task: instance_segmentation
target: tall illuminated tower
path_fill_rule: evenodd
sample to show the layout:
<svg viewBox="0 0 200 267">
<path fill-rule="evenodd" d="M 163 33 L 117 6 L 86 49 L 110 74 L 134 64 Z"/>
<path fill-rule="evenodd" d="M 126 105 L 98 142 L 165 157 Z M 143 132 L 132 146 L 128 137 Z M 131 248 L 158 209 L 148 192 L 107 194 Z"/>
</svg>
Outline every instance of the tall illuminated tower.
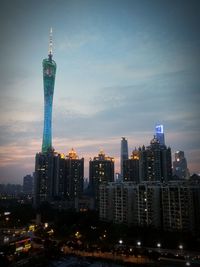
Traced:
<svg viewBox="0 0 200 267">
<path fill-rule="evenodd" d="M 49 47 L 49 51 L 48 58 L 44 59 L 42 64 L 43 66 L 43 75 L 44 95 L 44 121 L 43 138 L 42 149 L 42 153 L 44 153 L 52 151 L 52 113 L 53 97 L 55 80 L 56 70 L 56 64 L 54 60 L 52 58 L 52 28 L 50 31 Z"/>
<path fill-rule="evenodd" d="M 50 30 L 49 49 L 48 58 L 44 59 L 42 64 L 43 66 L 43 73 L 44 95 L 44 126 L 43 133 L 42 152 L 36 154 L 35 163 L 35 167 L 34 196 L 34 203 L 35 207 L 39 207 L 40 203 L 47 201 L 51 201 L 54 195 L 55 184 L 54 183 L 54 178 L 56 155 L 52 147 L 52 113 L 53 97 L 55 80 L 56 68 L 56 63 L 52 59 L 52 29 Z"/>
<path fill-rule="evenodd" d="M 164 130 L 163 125 L 159 124 L 157 124 L 155 128 L 155 132 L 157 140 L 159 141 L 160 145 L 165 145 L 165 143 Z"/>
</svg>

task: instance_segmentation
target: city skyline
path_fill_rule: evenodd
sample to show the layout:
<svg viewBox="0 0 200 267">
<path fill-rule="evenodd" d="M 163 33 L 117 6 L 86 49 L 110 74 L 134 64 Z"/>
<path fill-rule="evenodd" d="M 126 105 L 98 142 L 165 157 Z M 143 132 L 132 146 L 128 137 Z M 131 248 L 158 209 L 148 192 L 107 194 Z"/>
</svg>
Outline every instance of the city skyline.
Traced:
<svg viewBox="0 0 200 267">
<path fill-rule="evenodd" d="M 200 97 L 198 71 L 200 66 L 199 53 L 198 13 L 200 6 L 198 1 L 176 1 L 172 4 L 155 1 L 146 2 L 132 1 L 65 1 L 60 0 L 56 1 L 45 0 L 41 3 L 33 1 L 20 1 L 11 5 L 5 1 L 2 1 L 0 25 L 3 41 L 0 53 L 3 60 L 1 67 L 0 102 L 1 106 L 0 125 L 0 183 L 21 182 L 24 175 L 34 172 L 35 154 L 41 150 L 43 123 L 43 104 L 42 59 L 47 55 L 48 47 L 48 30 L 52 26 L 54 34 L 54 58 L 57 64 L 57 73 L 53 109 L 53 146 L 57 152 L 66 154 L 73 146 L 79 156 L 85 158 L 87 170 L 90 157 L 95 157 L 102 148 L 107 155 L 116 157 L 116 172 L 120 172 L 120 136 L 125 136 L 129 143 L 129 153 L 136 147 L 149 144 L 154 134 L 155 125 L 160 123 L 164 125 L 166 145 L 171 147 L 174 155 L 176 150 L 183 150 L 187 159 L 189 169 L 191 173 L 200 171 L 199 102 Z M 89 177 L 86 171 L 85 176 Z"/>
</svg>

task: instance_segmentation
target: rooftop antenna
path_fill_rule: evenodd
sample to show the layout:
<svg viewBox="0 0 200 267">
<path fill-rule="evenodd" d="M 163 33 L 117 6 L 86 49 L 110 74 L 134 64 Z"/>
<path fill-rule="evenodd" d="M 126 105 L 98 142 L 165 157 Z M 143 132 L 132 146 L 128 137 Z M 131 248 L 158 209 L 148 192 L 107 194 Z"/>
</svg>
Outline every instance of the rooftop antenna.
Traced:
<svg viewBox="0 0 200 267">
<path fill-rule="evenodd" d="M 48 54 L 50 59 L 52 59 L 53 46 L 52 37 L 52 26 L 50 29 L 49 42 L 49 54 Z"/>
</svg>

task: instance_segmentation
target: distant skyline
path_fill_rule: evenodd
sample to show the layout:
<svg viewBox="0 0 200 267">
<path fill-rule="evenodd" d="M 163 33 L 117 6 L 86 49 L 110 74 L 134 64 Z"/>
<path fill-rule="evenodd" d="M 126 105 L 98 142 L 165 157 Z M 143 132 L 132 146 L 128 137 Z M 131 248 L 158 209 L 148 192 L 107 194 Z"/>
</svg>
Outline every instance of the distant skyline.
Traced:
<svg viewBox="0 0 200 267">
<path fill-rule="evenodd" d="M 0 183 L 21 183 L 24 175 L 34 172 L 35 154 L 41 150 L 43 126 L 43 92 L 42 61 L 48 54 L 49 29 L 53 27 L 53 58 L 57 64 L 57 70 L 54 94 L 53 113 L 53 145 L 56 151 L 65 154 L 73 147 L 79 156 L 85 158 L 85 176 L 88 176 L 88 159 L 97 155 L 101 148 L 107 155 L 115 157 L 116 172 L 120 172 L 120 143 L 122 135 L 128 139 L 129 153 L 136 147 L 149 144 L 155 132 L 155 126 L 158 122 L 164 125 L 165 139 L 166 145 L 171 147 L 173 161 L 175 151 L 183 149 L 191 173 L 200 173 L 200 125 L 199 121 L 200 85 L 199 73 L 200 65 L 200 40 L 199 25 L 200 1 L 174 0 L 176 1 L 142 0 L 46 0 L 40 1 L 26 0 L 10 1 L 2 0 L 0 13 L 1 46 L 0 53 L 1 63 L 0 68 Z"/>
</svg>

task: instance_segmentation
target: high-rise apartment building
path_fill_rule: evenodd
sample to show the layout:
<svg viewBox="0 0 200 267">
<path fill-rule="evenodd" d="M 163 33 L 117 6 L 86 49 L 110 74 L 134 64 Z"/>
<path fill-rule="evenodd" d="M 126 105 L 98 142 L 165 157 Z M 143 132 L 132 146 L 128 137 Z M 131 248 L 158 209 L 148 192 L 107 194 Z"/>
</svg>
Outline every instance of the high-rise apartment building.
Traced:
<svg viewBox="0 0 200 267">
<path fill-rule="evenodd" d="M 84 166 L 84 159 L 79 159 L 75 151 L 72 149 L 67 156 L 54 152 L 54 151 L 46 153 L 38 153 L 36 156 L 36 165 L 35 169 L 36 185 L 35 183 L 36 206 L 40 205 L 43 202 L 47 201 L 49 202 L 54 200 L 61 201 L 67 201 L 65 200 L 73 201 L 81 196 L 83 192 Z"/>
<path fill-rule="evenodd" d="M 112 182 L 105 184 L 105 183 L 100 185 L 100 189 L 99 210 L 99 216 L 101 220 L 106 221 L 112 221 L 115 223 L 124 223 L 129 225 L 133 224 L 136 220 L 137 212 L 136 189 L 136 185 L 134 183 L 130 182 Z"/>
<path fill-rule="evenodd" d="M 111 222 L 113 221 L 114 213 L 114 208 L 113 210 L 115 198 L 114 197 L 114 192 L 113 187 L 115 184 L 115 182 L 110 182 L 108 183 L 103 183 L 99 185 L 99 216 L 100 220 L 105 221 Z"/>
<path fill-rule="evenodd" d="M 94 157 L 92 161 L 91 159 L 89 162 L 89 185 L 91 192 L 95 199 L 96 208 L 98 208 L 99 190 L 99 185 L 105 182 L 113 182 L 114 180 L 114 158 L 104 155 L 106 154 L 102 151 L 101 150 L 97 157 Z"/>
<path fill-rule="evenodd" d="M 54 151 L 46 153 L 41 152 L 36 154 L 35 163 L 35 190 L 35 197 L 34 201 L 36 207 L 40 205 L 42 202 L 51 201 L 53 196 L 54 196 L 54 188 L 55 190 L 54 183 L 55 185 L 54 176 L 54 165 L 55 167 L 54 160 Z"/>
<path fill-rule="evenodd" d="M 159 183 L 145 182 L 147 183 L 142 183 L 137 185 L 137 198 L 136 196 L 137 202 L 137 220 L 133 223 L 136 224 L 136 222 L 138 226 L 150 226 L 156 228 L 161 228 L 161 201 L 160 188 L 161 184 L 158 182 Z"/>
<path fill-rule="evenodd" d="M 140 151 L 135 149 L 132 153 L 132 154 L 129 159 L 127 159 L 123 161 L 123 173 L 124 173 L 123 177 L 123 181 L 130 181 L 138 183 L 140 182 Z"/>
<path fill-rule="evenodd" d="M 140 177 L 141 177 L 140 181 L 167 181 L 171 179 L 172 175 L 171 153 L 171 148 L 164 145 L 160 145 L 160 143 L 158 139 L 154 136 L 150 143 L 150 146 L 146 147 L 139 148 L 140 154 L 140 166 L 141 170 Z"/>
<path fill-rule="evenodd" d="M 163 229 L 167 231 L 192 231 L 194 227 L 194 213 L 193 206 L 192 191 L 188 184 L 180 183 L 176 182 L 174 183 L 170 183 L 162 186 L 161 190 L 162 190 L 162 202 L 163 224 Z"/>
<path fill-rule="evenodd" d="M 69 194 L 68 193 L 67 183 L 66 172 L 66 163 L 65 156 L 64 154 L 54 153 L 54 164 L 53 168 L 54 184 L 54 188 L 53 197 L 57 197 L 58 199 L 63 200 L 67 199 Z"/>
<path fill-rule="evenodd" d="M 124 137 L 122 137 L 121 142 L 121 155 L 120 159 L 121 173 L 122 179 L 124 174 L 123 171 L 123 164 L 124 160 L 127 160 L 128 158 L 128 142 L 126 138 Z"/>
<path fill-rule="evenodd" d="M 149 226 L 159 228 L 161 227 L 161 219 L 160 184 L 146 183 L 140 184 L 136 184 L 132 182 L 123 182 L 119 183 L 115 182 L 111 183 L 105 184 L 100 185 L 99 215 L 101 220 L 108 221 L 112 221 L 115 223 L 124 223 L 129 225 L 142 226 Z"/>
<path fill-rule="evenodd" d="M 180 179 L 188 179 L 189 177 L 189 171 L 187 167 L 187 161 L 184 155 L 184 151 L 179 151 L 175 152 L 175 161 L 173 161 L 173 174 L 179 178 Z"/>
<path fill-rule="evenodd" d="M 66 157 L 66 177 L 68 193 L 70 199 L 73 200 L 78 197 L 81 197 L 83 193 L 84 179 L 84 158 L 79 159 L 79 158 L 75 150 L 72 147 L 72 149 Z"/>
<path fill-rule="evenodd" d="M 200 184 L 181 183 L 176 181 L 167 183 L 155 182 L 145 182 L 137 184 L 130 182 L 123 182 L 119 183 L 113 182 L 100 185 L 99 208 L 99 216 L 101 220 L 117 223 L 123 223 L 143 227 L 147 227 L 160 228 L 166 231 L 181 231 L 190 232 L 194 230 L 199 233 L 200 229 L 199 225 L 200 217 L 198 212 L 200 205 L 200 199 L 199 195 L 200 189 Z"/>
</svg>

